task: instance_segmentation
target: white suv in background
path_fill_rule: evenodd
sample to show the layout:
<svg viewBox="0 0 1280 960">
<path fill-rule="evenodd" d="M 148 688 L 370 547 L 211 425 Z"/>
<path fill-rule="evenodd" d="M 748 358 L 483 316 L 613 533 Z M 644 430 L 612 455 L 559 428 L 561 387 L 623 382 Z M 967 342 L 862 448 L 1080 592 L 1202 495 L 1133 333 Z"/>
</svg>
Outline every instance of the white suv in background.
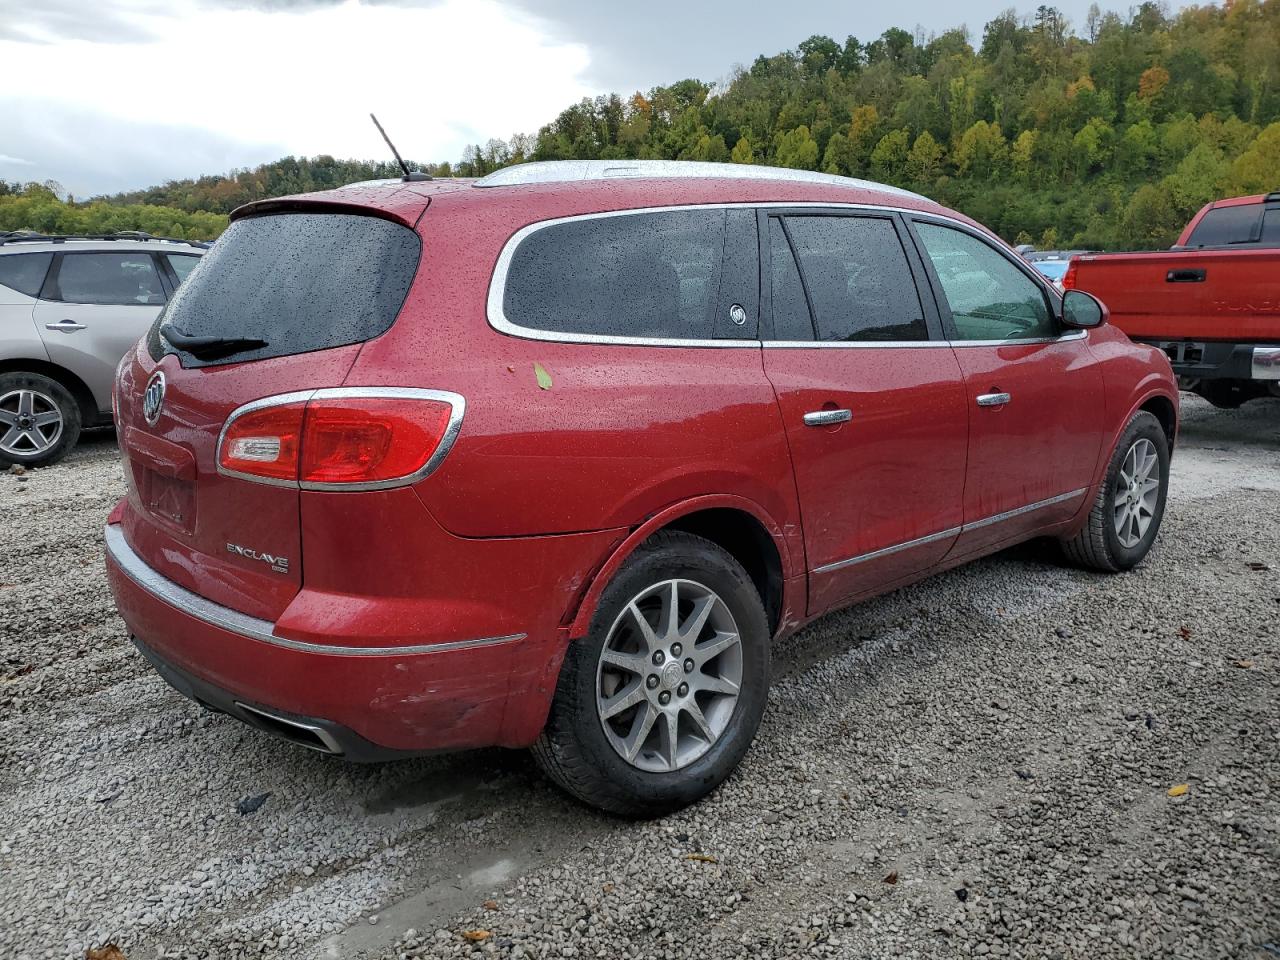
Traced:
<svg viewBox="0 0 1280 960">
<path fill-rule="evenodd" d="M 111 422 L 111 389 L 116 366 L 127 350 L 147 331 L 180 282 L 195 268 L 208 245 L 196 242 L 153 237 L 140 233 L 123 233 L 107 236 L 57 237 L 26 233 L 0 233 L 0 464 L 45 465 L 57 461 L 75 445 L 82 427 Z"/>
</svg>

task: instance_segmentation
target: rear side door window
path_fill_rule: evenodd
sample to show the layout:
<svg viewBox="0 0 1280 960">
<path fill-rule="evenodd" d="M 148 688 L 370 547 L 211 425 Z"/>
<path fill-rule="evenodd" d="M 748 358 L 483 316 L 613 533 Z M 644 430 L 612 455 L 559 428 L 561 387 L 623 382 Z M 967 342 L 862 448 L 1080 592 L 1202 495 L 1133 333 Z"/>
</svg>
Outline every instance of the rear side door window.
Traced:
<svg viewBox="0 0 1280 960">
<path fill-rule="evenodd" d="M 1049 338 L 1057 335 L 1056 326 L 1043 288 L 989 243 L 965 231 L 919 220 L 914 225 L 926 255 L 932 265 L 953 320 L 956 340 L 993 341 Z"/>
<path fill-rule="evenodd" d="M 54 276 L 50 299 L 68 303 L 100 305 L 159 306 L 165 304 L 165 295 L 157 269 L 150 252 L 134 253 L 104 253 L 64 254 Z"/>
<path fill-rule="evenodd" d="M 531 228 L 511 254 L 502 291 L 500 316 L 490 315 L 497 328 L 520 335 L 535 331 L 553 335 L 549 339 L 595 339 L 606 338 L 701 340 L 754 336 L 754 294 L 747 290 L 755 283 L 744 284 L 735 317 L 727 329 L 721 321 L 721 285 L 726 249 L 726 209 L 696 209 L 629 213 L 581 218 Z M 746 215 L 735 227 L 728 259 L 733 274 L 750 268 L 755 250 L 738 251 L 755 226 Z"/>
<path fill-rule="evenodd" d="M 925 316 L 906 253 L 893 220 L 888 217 L 831 215 L 789 215 L 771 219 L 769 231 L 774 334 L 777 339 L 814 339 L 820 342 L 909 342 L 929 340 Z"/>
</svg>

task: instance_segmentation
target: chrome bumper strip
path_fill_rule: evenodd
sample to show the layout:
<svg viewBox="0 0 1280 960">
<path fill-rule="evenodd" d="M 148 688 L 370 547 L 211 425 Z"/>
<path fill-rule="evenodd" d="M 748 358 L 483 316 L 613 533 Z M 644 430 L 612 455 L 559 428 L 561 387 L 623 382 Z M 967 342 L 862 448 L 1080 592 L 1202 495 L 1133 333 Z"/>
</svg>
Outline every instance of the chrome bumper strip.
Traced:
<svg viewBox="0 0 1280 960">
<path fill-rule="evenodd" d="M 1078 498 L 1087 492 L 1087 487 L 1075 490 L 965 524 L 850 558 L 837 561 L 815 568 L 812 572 L 816 574 L 826 573 L 959 535 L 965 532 L 998 523 L 1049 506 Z"/>
<path fill-rule="evenodd" d="M 518 633 L 501 636 L 418 645 L 367 647 L 320 644 L 282 638 L 274 635 L 274 623 L 250 616 L 213 602 L 192 592 L 165 577 L 145 563 L 128 545 L 119 524 L 110 524 L 105 529 L 106 550 L 109 556 L 136 585 L 158 599 L 179 611 L 218 628 L 252 639 L 295 651 L 317 654 L 360 657 L 409 655 L 452 651 L 510 643 L 525 639 L 528 634 Z"/>
</svg>

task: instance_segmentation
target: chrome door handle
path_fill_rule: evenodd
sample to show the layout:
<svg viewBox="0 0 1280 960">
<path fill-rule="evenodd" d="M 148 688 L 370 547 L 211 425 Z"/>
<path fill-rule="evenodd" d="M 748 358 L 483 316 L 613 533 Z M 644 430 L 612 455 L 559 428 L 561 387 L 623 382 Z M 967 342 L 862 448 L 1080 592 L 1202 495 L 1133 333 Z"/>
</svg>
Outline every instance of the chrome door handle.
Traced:
<svg viewBox="0 0 1280 960">
<path fill-rule="evenodd" d="M 56 323 L 49 323 L 45 324 L 46 329 L 53 331 L 64 331 L 68 332 L 85 329 L 85 325 L 76 322 L 69 319 L 65 319 Z"/>
<path fill-rule="evenodd" d="M 987 407 L 1000 406 L 1009 403 L 1011 399 L 1011 395 L 1006 392 L 998 392 L 979 395 L 976 397 L 976 401 L 979 406 Z"/>
<path fill-rule="evenodd" d="M 804 424 L 808 426 L 821 426 L 837 424 L 847 422 L 852 419 L 852 412 L 848 409 L 832 409 L 807 412 L 803 416 Z"/>
</svg>

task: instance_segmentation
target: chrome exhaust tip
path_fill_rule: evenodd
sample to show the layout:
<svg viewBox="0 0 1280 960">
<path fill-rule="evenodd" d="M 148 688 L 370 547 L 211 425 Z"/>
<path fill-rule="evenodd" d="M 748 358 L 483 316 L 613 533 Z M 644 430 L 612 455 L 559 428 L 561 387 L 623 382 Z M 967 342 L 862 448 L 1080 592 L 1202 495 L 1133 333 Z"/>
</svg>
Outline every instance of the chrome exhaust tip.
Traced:
<svg viewBox="0 0 1280 960">
<path fill-rule="evenodd" d="M 342 755 L 343 749 L 329 732 L 321 727 L 278 715 L 236 700 L 235 707 L 244 713 L 246 721 L 265 732 L 318 752 L 334 755 Z"/>
</svg>

